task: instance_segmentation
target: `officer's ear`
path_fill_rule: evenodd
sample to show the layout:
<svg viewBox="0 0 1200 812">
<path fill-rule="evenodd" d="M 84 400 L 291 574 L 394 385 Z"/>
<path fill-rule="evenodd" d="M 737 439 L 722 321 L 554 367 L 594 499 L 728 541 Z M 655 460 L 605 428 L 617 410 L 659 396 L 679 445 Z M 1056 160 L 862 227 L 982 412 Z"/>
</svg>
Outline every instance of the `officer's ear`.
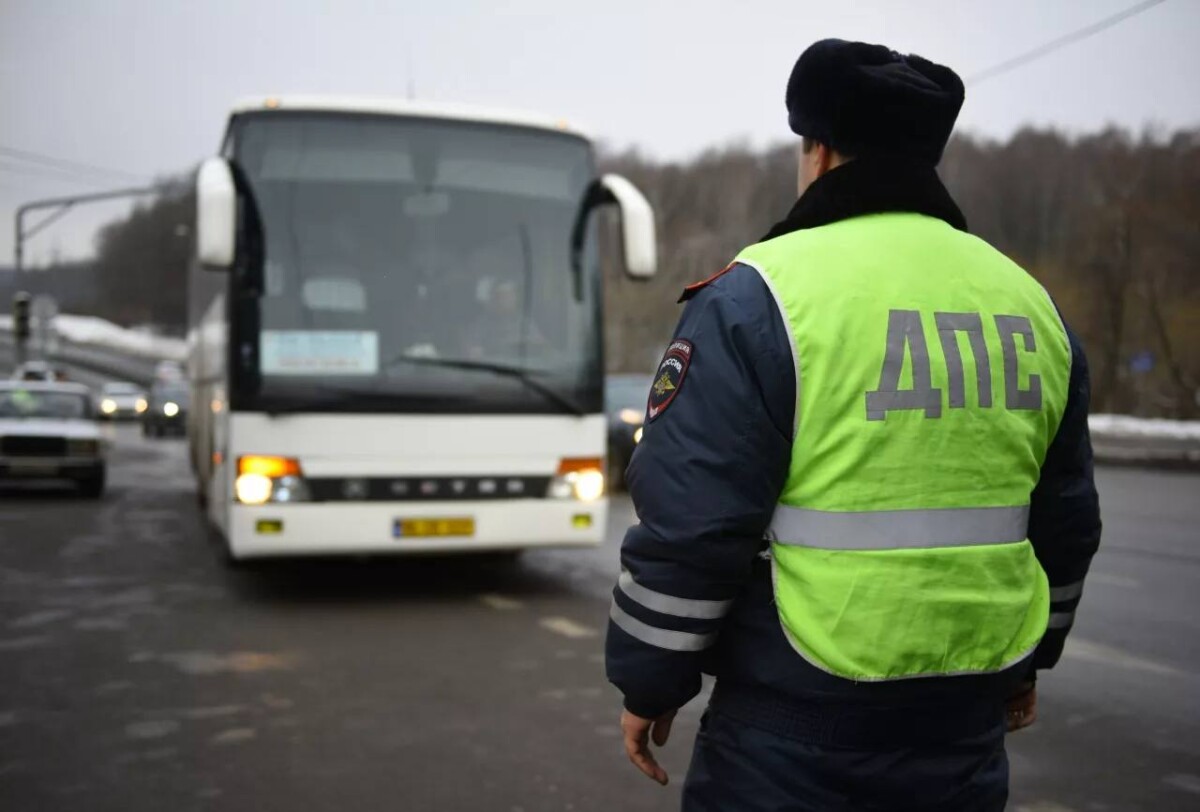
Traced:
<svg viewBox="0 0 1200 812">
<path fill-rule="evenodd" d="M 810 184 L 829 171 L 847 161 L 848 157 L 842 155 L 824 143 L 805 136 L 802 140 L 798 157 L 798 194 L 803 195 Z"/>
<path fill-rule="evenodd" d="M 803 195 L 809 186 L 828 170 L 828 159 L 830 151 L 826 145 L 806 136 L 802 140 L 798 155 L 798 194 Z"/>
</svg>

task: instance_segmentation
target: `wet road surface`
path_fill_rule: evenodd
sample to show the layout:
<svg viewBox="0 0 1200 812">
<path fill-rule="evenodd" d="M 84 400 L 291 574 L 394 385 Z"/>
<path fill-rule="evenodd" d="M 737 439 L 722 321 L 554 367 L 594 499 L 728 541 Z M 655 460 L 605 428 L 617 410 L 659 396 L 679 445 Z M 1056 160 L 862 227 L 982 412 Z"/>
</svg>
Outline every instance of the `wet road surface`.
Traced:
<svg viewBox="0 0 1200 812">
<path fill-rule="evenodd" d="M 68 489 L 0 487 L 0 810 L 498 810 L 505 812 L 674 809 L 703 700 L 686 707 L 662 758 L 674 781 L 665 791 L 642 777 L 625 761 L 616 725 L 620 699 L 603 678 L 602 639 L 621 531 L 633 514 L 627 500 L 617 498 L 608 544 L 595 550 L 530 552 L 517 561 L 483 558 L 328 560 L 280 563 L 241 572 L 224 568 L 195 504 L 183 440 L 144 440 L 133 426 L 114 426 L 109 491 L 101 501 L 83 500 Z M 1013 798 L 1010 809 L 1036 812 L 1200 809 L 1200 476 L 1121 469 L 1099 474 L 1107 530 L 1064 662 L 1041 680 L 1041 722 L 1010 740 Z"/>
</svg>

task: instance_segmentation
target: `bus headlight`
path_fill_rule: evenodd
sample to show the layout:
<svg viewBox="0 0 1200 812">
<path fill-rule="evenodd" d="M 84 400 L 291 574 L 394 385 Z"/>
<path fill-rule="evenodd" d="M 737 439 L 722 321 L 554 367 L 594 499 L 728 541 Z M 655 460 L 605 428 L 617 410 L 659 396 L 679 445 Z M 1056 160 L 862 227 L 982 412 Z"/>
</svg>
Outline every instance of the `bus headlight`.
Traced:
<svg viewBox="0 0 1200 812">
<path fill-rule="evenodd" d="M 605 483 L 603 473 L 598 470 L 584 470 L 576 473 L 572 484 L 576 498 L 586 502 L 596 501 L 603 496 Z"/>
<path fill-rule="evenodd" d="M 246 473 L 238 476 L 235 482 L 235 494 L 239 502 L 244 504 L 257 505 L 264 504 L 270 500 L 274 487 L 272 480 L 262 474 Z"/>
<path fill-rule="evenodd" d="M 558 499 L 574 499 L 586 502 L 596 501 L 605 494 L 605 480 L 600 459 L 586 458 L 588 459 L 566 459 L 561 461 L 556 476 L 552 479 L 547 493 L 548 497 Z"/>
<path fill-rule="evenodd" d="M 169 401 L 163 404 L 162 409 L 163 414 L 168 417 L 173 417 L 179 414 L 180 409 L 178 404 L 174 402 Z"/>
<path fill-rule="evenodd" d="M 144 398 L 138 398 L 135 404 L 135 410 L 140 414 L 145 412 L 148 408 L 148 401 Z"/>
<path fill-rule="evenodd" d="M 244 504 L 257 505 L 268 503 L 284 503 L 308 501 L 310 497 L 298 461 L 293 458 L 254 455 L 239 457 L 237 466 L 238 474 L 234 485 L 235 495 L 238 501 Z"/>
<path fill-rule="evenodd" d="M 117 409 L 117 405 L 115 401 L 109 398 L 105 398 L 101 402 L 100 406 L 101 410 L 104 414 L 113 414 Z"/>
</svg>

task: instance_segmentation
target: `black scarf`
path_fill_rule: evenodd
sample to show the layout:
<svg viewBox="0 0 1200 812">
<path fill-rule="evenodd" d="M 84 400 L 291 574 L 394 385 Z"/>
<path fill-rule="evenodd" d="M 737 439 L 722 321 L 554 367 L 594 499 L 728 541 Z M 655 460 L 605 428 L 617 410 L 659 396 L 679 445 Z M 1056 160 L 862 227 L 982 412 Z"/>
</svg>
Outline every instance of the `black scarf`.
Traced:
<svg viewBox="0 0 1200 812">
<path fill-rule="evenodd" d="M 785 218 L 774 225 L 761 241 L 766 241 L 798 230 L 818 227 L 861 215 L 889 212 L 910 212 L 938 218 L 961 231 L 968 231 L 965 218 L 931 166 L 892 158 L 886 159 L 861 158 L 852 160 L 830 171 L 812 183 Z"/>
</svg>

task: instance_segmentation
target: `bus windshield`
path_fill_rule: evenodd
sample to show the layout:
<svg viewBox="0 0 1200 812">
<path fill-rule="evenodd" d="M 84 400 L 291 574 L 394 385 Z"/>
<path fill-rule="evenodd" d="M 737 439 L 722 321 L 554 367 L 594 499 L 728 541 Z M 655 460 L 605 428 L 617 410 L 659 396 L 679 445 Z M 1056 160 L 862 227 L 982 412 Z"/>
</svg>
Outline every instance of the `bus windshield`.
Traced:
<svg viewBox="0 0 1200 812">
<path fill-rule="evenodd" d="M 308 409 L 386 408 L 390 411 L 564 411 L 564 401 L 600 411 L 602 395 L 598 275 L 592 250 L 579 277 L 571 273 L 570 232 L 594 170 L 590 145 L 575 135 L 517 127 L 428 119 L 354 114 L 273 112 L 238 116 L 232 130 L 233 158 L 250 187 L 262 222 L 265 250 L 258 330 L 261 401 Z M 548 386 L 564 398 L 545 397 Z"/>
</svg>

